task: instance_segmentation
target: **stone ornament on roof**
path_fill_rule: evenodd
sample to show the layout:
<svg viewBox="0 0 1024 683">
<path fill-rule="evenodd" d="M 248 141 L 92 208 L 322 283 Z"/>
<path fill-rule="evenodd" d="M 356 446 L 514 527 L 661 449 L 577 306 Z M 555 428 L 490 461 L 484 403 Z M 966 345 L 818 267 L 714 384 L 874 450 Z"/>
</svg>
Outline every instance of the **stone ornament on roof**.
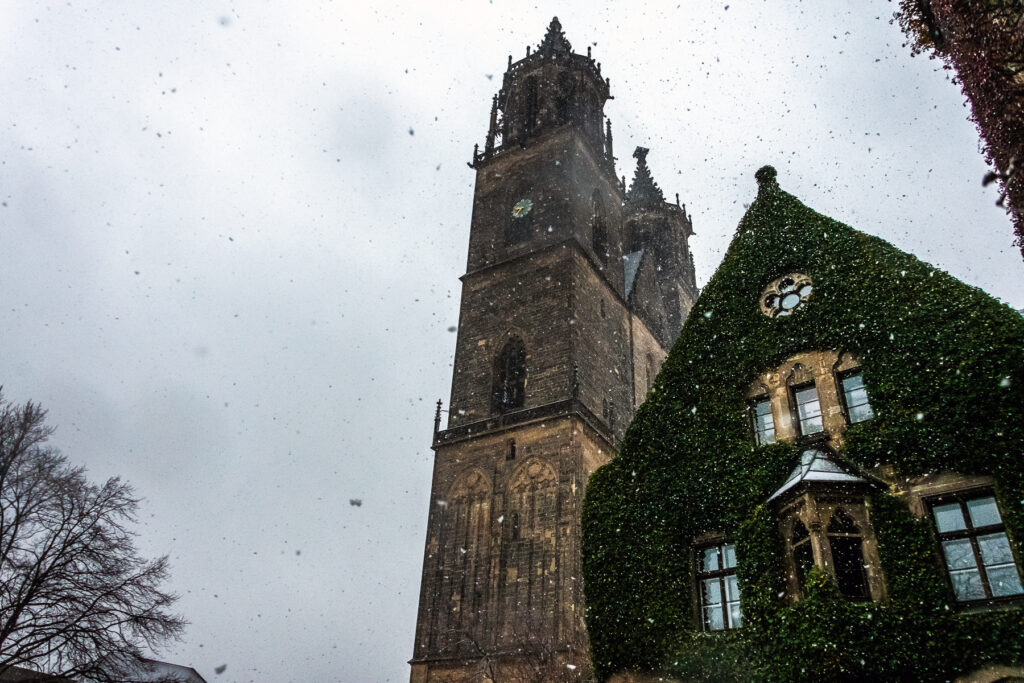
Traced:
<svg viewBox="0 0 1024 683">
<path fill-rule="evenodd" d="M 663 192 L 653 179 L 645 158 L 649 152 L 648 148 L 638 146 L 632 155 L 637 159 L 637 165 L 632 183 L 626 194 L 626 202 L 635 206 L 650 208 L 660 206 L 665 201 Z"/>
<path fill-rule="evenodd" d="M 538 48 L 538 51 L 547 51 L 572 53 L 572 46 L 565 36 L 557 16 L 555 16 L 550 23 L 545 36 Z"/>
</svg>

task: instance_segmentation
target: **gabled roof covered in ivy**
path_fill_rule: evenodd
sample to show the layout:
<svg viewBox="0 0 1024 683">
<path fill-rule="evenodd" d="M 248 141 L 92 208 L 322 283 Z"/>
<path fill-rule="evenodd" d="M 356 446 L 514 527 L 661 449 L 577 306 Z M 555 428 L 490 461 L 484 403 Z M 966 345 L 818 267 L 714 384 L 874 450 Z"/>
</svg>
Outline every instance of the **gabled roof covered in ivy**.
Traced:
<svg viewBox="0 0 1024 683">
<path fill-rule="evenodd" d="M 872 493 L 872 513 L 887 583 L 889 603 L 847 603 L 820 581 L 797 606 L 783 601 L 778 526 L 766 502 L 800 463 L 798 449 L 785 442 L 757 448 L 753 442 L 744 398 L 752 381 L 798 353 L 819 350 L 847 351 L 860 361 L 876 418 L 848 428 L 838 459 L 868 469 L 887 463 L 902 478 L 945 470 L 994 476 L 1007 528 L 1019 558 L 1024 553 L 1024 318 L 1010 307 L 884 241 L 819 214 L 779 187 L 774 169 L 766 167 L 757 172 L 758 191 L 716 273 L 703 290 L 651 391 L 627 432 L 617 458 L 591 476 L 584 507 L 584 576 L 588 625 L 595 668 L 601 677 L 627 669 L 647 669 L 687 679 L 842 680 L 942 680 L 993 658 L 1006 662 L 1024 659 L 1021 611 L 968 615 L 947 608 L 954 600 L 927 523 L 912 517 L 902 502 L 885 492 Z M 745 629 L 712 639 L 696 632 L 691 553 L 694 539 L 710 532 L 736 540 Z M 765 286 L 789 272 L 805 274 L 814 284 L 806 304 L 784 318 L 767 317 L 759 307 Z"/>
</svg>

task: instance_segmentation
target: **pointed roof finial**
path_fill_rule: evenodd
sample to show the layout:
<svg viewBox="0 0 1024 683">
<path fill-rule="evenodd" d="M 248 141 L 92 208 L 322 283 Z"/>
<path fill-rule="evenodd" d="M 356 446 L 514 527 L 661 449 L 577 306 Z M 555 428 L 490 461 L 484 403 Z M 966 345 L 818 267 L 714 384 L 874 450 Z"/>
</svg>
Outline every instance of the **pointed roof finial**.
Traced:
<svg viewBox="0 0 1024 683">
<path fill-rule="evenodd" d="M 663 192 L 654 181 L 647 164 L 646 159 L 649 149 L 642 147 L 637 147 L 632 155 L 638 160 L 634 178 L 626 195 L 626 202 L 633 205 L 648 208 L 660 206 L 665 201 Z"/>
<path fill-rule="evenodd" d="M 543 51 L 548 50 L 556 52 L 572 52 L 572 47 L 562 31 L 562 27 L 556 15 L 550 23 L 546 34 L 537 51 Z"/>
</svg>

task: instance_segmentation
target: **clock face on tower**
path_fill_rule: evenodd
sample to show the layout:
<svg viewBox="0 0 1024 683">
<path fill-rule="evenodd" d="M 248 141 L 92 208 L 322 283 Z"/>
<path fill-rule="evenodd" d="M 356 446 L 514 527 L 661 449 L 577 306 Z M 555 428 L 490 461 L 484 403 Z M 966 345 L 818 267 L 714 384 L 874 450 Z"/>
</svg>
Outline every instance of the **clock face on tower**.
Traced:
<svg viewBox="0 0 1024 683">
<path fill-rule="evenodd" d="M 519 200 L 513 205 L 511 214 L 513 218 L 523 218 L 530 212 L 533 206 L 533 201 L 527 198 L 524 198 Z"/>
</svg>

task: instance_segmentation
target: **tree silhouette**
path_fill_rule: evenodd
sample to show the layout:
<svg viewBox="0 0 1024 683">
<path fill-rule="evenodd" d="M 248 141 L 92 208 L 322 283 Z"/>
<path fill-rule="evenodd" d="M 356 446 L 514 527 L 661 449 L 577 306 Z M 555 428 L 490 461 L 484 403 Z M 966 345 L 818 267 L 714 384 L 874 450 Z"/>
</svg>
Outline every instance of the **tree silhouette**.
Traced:
<svg viewBox="0 0 1024 683">
<path fill-rule="evenodd" d="M 46 443 L 53 430 L 45 424 L 46 412 L 34 403 L 12 404 L 0 394 L 0 675 L 19 665 L 57 676 L 82 677 L 103 683 L 128 682 L 141 664 L 144 649 L 154 649 L 180 636 L 186 622 L 169 610 L 177 597 L 160 589 L 168 574 L 167 556 L 151 560 L 140 557 L 135 547 L 133 530 L 139 500 L 129 485 L 114 477 L 99 486 L 86 480 L 84 468 L 71 466 L 65 457 Z"/>
</svg>

